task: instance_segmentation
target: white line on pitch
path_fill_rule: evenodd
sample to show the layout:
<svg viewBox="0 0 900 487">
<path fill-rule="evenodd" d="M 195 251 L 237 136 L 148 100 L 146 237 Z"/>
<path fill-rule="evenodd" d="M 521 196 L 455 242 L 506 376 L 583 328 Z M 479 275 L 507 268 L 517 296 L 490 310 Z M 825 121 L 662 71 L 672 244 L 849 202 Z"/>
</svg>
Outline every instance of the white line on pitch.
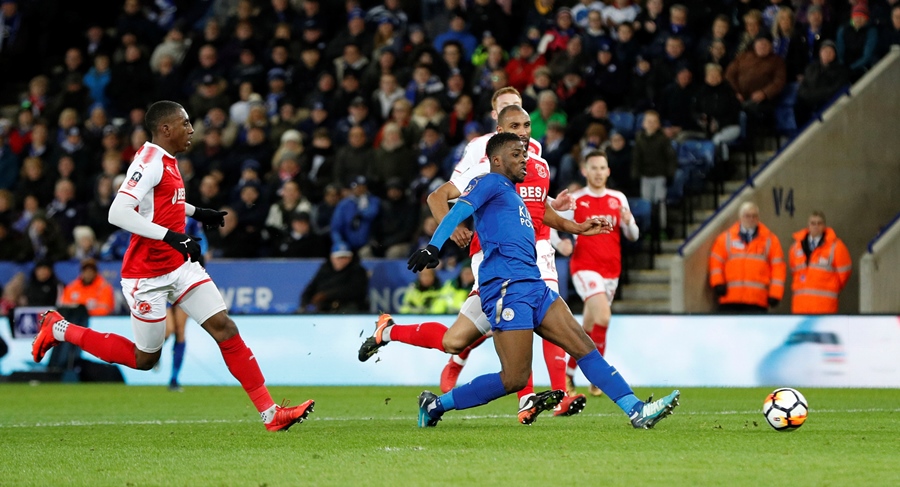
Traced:
<svg viewBox="0 0 900 487">
<path fill-rule="evenodd" d="M 0 424 L 0 429 L 7 428 L 66 427 L 140 425 L 163 425 L 213 424 L 253 423 L 259 421 L 248 419 L 220 420 L 211 420 L 200 419 L 196 420 L 149 420 L 133 421 L 129 420 L 121 421 L 73 421 Z M 376 418 L 372 417 L 320 417 L 312 416 L 306 421 L 369 421 L 373 420 L 392 421 L 414 421 L 414 416 Z M 810 414 L 859 413 L 895 413 L 900 412 L 900 408 L 870 408 L 866 409 L 812 409 Z M 721 416 L 761 414 L 761 410 L 747 410 L 743 411 L 687 412 L 677 411 L 676 415 L 707 416 Z M 516 415 L 463 415 L 450 413 L 453 419 L 479 420 L 484 419 L 513 419 Z M 579 416 L 608 417 L 621 415 L 618 413 L 601 413 L 589 414 L 583 413 Z"/>
</svg>

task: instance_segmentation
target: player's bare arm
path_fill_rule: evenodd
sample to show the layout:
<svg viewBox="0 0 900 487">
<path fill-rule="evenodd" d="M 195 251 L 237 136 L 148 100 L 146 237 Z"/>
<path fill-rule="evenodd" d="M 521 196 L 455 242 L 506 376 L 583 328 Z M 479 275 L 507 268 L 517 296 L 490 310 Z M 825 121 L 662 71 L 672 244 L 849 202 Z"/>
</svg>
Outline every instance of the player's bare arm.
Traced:
<svg viewBox="0 0 900 487">
<path fill-rule="evenodd" d="M 430 194 L 428 196 L 426 200 L 433 216 L 439 225 L 450 209 L 449 202 L 461 196 L 459 189 L 450 182 L 446 182 Z M 469 245 L 473 235 L 473 232 L 463 226 L 458 226 L 451 235 L 450 239 L 461 248 Z"/>
<path fill-rule="evenodd" d="M 594 235 L 602 233 L 609 233 L 613 228 L 612 224 L 606 218 L 600 217 L 590 218 L 581 223 L 577 223 L 571 220 L 564 218 L 553 209 L 549 202 L 545 202 L 546 208 L 543 220 L 544 224 L 559 231 L 577 235 Z"/>
<path fill-rule="evenodd" d="M 576 206 L 576 200 L 569 194 L 568 189 L 563 189 L 556 198 L 549 198 L 547 199 L 553 209 L 560 212 L 565 211 L 574 210 Z"/>
</svg>

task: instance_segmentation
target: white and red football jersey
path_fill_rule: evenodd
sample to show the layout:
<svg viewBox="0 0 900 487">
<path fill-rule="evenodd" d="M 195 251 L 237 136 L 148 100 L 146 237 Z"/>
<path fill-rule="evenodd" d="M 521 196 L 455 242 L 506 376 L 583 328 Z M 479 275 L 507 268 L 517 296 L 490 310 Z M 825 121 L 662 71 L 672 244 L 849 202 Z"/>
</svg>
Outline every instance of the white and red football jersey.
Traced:
<svg viewBox="0 0 900 487">
<path fill-rule="evenodd" d="M 136 211 L 140 216 L 174 232 L 183 233 L 185 229 L 185 187 L 174 156 L 170 155 L 162 148 L 150 142 L 145 142 L 135 155 L 134 159 L 126 173 L 127 177 L 118 191 L 138 200 Z M 124 257 L 121 274 L 123 278 L 148 278 L 163 275 L 173 271 L 184 263 L 183 256 L 163 241 L 132 234 L 129 246 Z"/>
<path fill-rule="evenodd" d="M 450 181 L 462 194 L 471 180 L 475 177 L 485 174 L 490 171 L 490 167 L 486 153 L 487 142 L 496 132 L 479 136 L 468 143 L 460 160 L 457 164 L 451 177 Z M 532 138 L 529 143 L 528 148 L 528 152 L 539 157 L 542 155 L 542 146 L 538 141 Z"/>
<path fill-rule="evenodd" d="M 597 194 L 586 187 L 571 194 L 577 203 L 574 212 L 574 221 L 579 223 L 594 217 L 606 217 L 614 226 L 610 233 L 587 236 L 576 236 L 574 248 L 569 264 L 571 274 L 584 270 L 588 270 L 597 272 L 606 279 L 619 278 L 621 273 L 621 211 L 623 207 L 630 210 L 626 196 L 618 190 L 605 189 Z"/>
<path fill-rule="evenodd" d="M 526 176 L 523 182 L 516 184 L 516 189 L 519 195 L 523 200 L 531 217 L 535 233 L 535 241 L 550 239 L 550 227 L 543 224 L 543 220 L 545 212 L 545 203 L 549 192 L 550 180 L 549 164 L 542 158 L 529 153 Z M 481 250 L 480 242 L 477 233 L 475 233 L 470 244 L 470 257 Z"/>
</svg>

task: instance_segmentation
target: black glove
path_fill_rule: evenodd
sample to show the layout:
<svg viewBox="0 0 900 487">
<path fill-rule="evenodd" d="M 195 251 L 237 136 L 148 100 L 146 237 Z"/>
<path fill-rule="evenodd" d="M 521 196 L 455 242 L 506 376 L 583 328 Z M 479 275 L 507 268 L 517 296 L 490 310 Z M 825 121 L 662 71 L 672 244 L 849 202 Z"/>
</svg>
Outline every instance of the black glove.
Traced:
<svg viewBox="0 0 900 487">
<path fill-rule="evenodd" d="M 713 287 L 713 291 L 717 297 L 722 297 L 726 295 L 727 293 L 727 287 L 725 284 L 721 284 Z"/>
<path fill-rule="evenodd" d="M 217 227 L 224 227 L 224 216 L 229 212 L 196 207 L 192 217 L 203 225 L 205 230 L 211 230 Z"/>
<path fill-rule="evenodd" d="M 438 255 L 439 253 L 439 249 L 433 245 L 429 244 L 426 248 L 420 249 L 413 254 L 408 261 L 408 269 L 414 272 L 418 272 L 426 268 L 436 268 L 440 262 Z"/>
<path fill-rule="evenodd" d="M 182 255 L 187 262 L 188 258 L 193 262 L 197 262 L 201 257 L 201 249 L 198 242 L 202 239 L 184 234 L 175 232 L 169 230 L 164 237 L 163 241 L 172 247 Z"/>
<path fill-rule="evenodd" d="M 768 304 L 770 308 L 774 308 L 775 307 L 779 304 L 780 300 L 776 298 L 770 297 L 768 299 Z"/>
</svg>

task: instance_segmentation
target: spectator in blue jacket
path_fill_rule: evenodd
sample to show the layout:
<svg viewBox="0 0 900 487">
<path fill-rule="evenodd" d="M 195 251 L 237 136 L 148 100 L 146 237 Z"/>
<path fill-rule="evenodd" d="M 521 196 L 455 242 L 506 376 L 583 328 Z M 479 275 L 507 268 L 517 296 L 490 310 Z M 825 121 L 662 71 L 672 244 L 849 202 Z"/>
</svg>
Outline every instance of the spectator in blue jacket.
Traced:
<svg viewBox="0 0 900 487">
<path fill-rule="evenodd" d="M 359 253 L 363 256 L 371 256 L 369 245 L 372 234 L 372 228 L 380 210 L 380 199 L 369 192 L 366 177 L 357 175 L 350 184 L 350 194 L 338 203 L 331 221 L 331 235 L 333 244 L 345 244 L 354 252 Z"/>
</svg>

